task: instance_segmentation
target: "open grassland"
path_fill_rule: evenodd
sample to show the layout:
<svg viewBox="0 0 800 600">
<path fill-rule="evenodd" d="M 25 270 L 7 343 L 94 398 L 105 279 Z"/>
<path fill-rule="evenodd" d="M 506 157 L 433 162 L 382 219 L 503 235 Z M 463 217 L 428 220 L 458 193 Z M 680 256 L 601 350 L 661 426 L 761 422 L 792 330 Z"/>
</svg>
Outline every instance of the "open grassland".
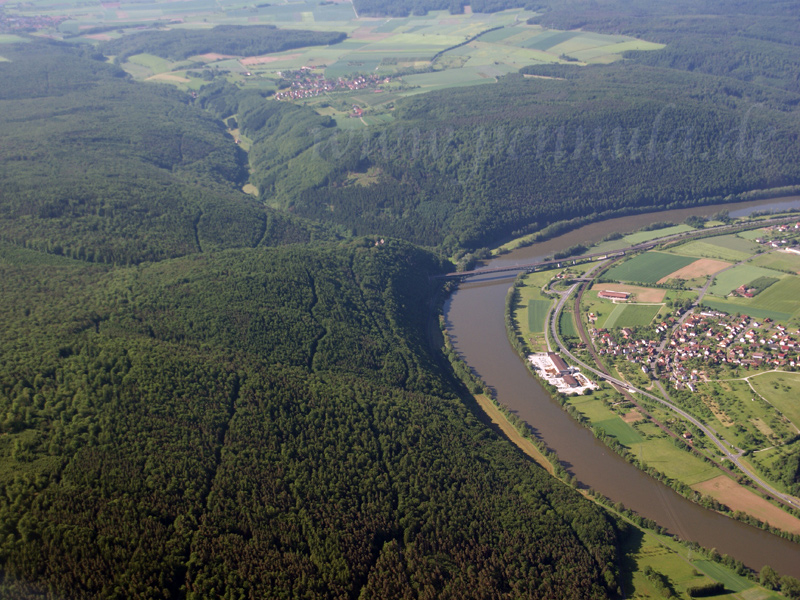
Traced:
<svg viewBox="0 0 800 600">
<path fill-rule="evenodd" d="M 546 317 L 552 302 L 545 300 L 528 300 L 528 313 L 527 317 L 528 323 L 528 328 L 531 333 L 543 333 L 546 326 Z"/>
<path fill-rule="evenodd" d="M 643 438 L 635 429 L 621 418 L 616 415 L 612 418 L 594 423 L 594 426 L 603 429 L 609 435 L 613 436 L 622 444 L 629 448 L 634 444 L 642 442 Z"/>
<path fill-rule="evenodd" d="M 641 304 L 619 304 L 613 310 L 605 323 L 605 328 L 616 328 L 646 326 L 650 324 L 663 305 Z"/>
<path fill-rule="evenodd" d="M 748 378 L 750 383 L 757 392 L 794 424 L 796 428 L 800 429 L 800 373 L 776 372 L 769 372 Z"/>
<path fill-rule="evenodd" d="M 732 510 L 745 512 L 780 529 L 794 533 L 800 533 L 800 519 L 789 514 L 769 502 L 754 492 L 724 475 L 721 475 L 713 479 L 690 486 L 695 490 L 712 497 L 723 503 Z"/>
<path fill-rule="evenodd" d="M 694 262 L 695 258 L 687 256 L 661 252 L 650 251 L 636 256 L 612 268 L 605 274 L 604 278 L 621 281 L 630 281 L 646 283 L 657 283 L 662 277 Z"/>
<path fill-rule="evenodd" d="M 776 271 L 748 264 L 742 265 L 738 265 L 718 275 L 709 289 L 708 293 L 721 298 L 728 296 L 734 290 L 755 280 L 760 277 L 765 277 L 784 276 Z"/>
<path fill-rule="evenodd" d="M 590 420 L 593 427 L 602 428 L 606 434 L 611 436 L 627 447 L 641 443 L 644 438 L 628 423 L 619 415 L 606 406 L 602 398 L 597 395 L 571 397 L 568 401 L 588 419 Z"/>
<path fill-rule="evenodd" d="M 559 329 L 562 336 L 570 338 L 579 338 L 579 336 L 575 323 L 572 310 L 563 310 L 559 316 Z"/>
<path fill-rule="evenodd" d="M 9 44 L 13 43 L 26 42 L 30 41 L 29 39 L 24 37 L 12 34 L 0 34 L 0 44 Z"/>
<path fill-rule="evenodd" d="M 684 232 L 694 231 L 694 228 L 684 224 L 682 224 L 655 230 L 637 232 L 624 236 L 624 238 L 631 246 L 655 239 Z"/>
<path fill-rule="evenodd" d="M 733 315 L 740 314 L 759 319 L 769 318 L 776 321 L 785 322 L 791 318 L 792 314 L 758 308 L 744 303 L 717 299 L 706 295 L 701 303 L 707 308 L 727 313 Z"/>
<path fill-rule="evenodd" d="M 736 235 L 724 235 L 700 240 L 692 241 L 670 249 L 670 252 L 686 256 L 694 256 L 700 258 L 709 258 L 737 262 L 746 259 L 759 249 L 759 245 L 749 240 L 744 239 Z"/>
<path fill-rule="evenodd" d="M 686 451 L 676 447 L 672 439 L 668 437 L 653 424 L 638 425 L 640 432 L 649 434 L 651 438 L 633 446 L 631 450 L 642 461 L 668 476 L 679 480 L 688 485 L 694 484 L 718 476 L 719 472 L 716 468 Z"/>
<path fill-rule="evenodd" d="M 784 251 L 776 251 L 765 253 L 755 257 L 750 263 L 757 266 L 782 271 L 789 271 L 795 273 L 800 273 L 800 255 Z"/>
<path fill-rule="evenodd" d="M 128 62 L 145 67 L 150 70 L 152 74 L 158 74 L 167 73 L 175 68 L 179 64 L 147 53 L 132 56 L 128 58 Z M 182 65 L 186 63 L 179 63 Z"/>
<path fill-rule="evenodd" d="M 754 588 L 754 584 L 748 580 L 730 571 L 718 563 L 708 560 L 697 560 L 692 562 L 695 567 L 713 579 L 724 584 L 727 590 L 738 594 L 747 590 Z M 759 595 L 758 598 L 766 599 L 779 597 L 769 594 L 764 596 Z M 720 596 L 715 597 L 720 599 Z"/>
<path fill-rule="evenodd" d="M 752 299 L 752 305 L 757 308 L 779 312 L 785 312 L 791 314 L 797 314 L 800 310 L 800 281 L 800 277 L 792 275 L 785 276 Z M 768 276 L 775 276 L 777 272 L 773 271 Z M 778 273 L 778 277 L 782 276 Z"/>
</svg>

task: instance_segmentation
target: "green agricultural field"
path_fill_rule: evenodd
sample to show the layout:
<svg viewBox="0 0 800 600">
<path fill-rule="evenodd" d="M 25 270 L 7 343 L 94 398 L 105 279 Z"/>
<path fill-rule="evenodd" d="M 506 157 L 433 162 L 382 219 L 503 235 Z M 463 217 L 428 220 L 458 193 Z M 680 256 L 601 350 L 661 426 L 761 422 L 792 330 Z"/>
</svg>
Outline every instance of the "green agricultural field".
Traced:
<svg viewBox="0 0 800 600">
<path fill-rule="evenodd" d="M 795 427 L 800 428 L 800 373 L 770 372 L 751 377 L 750 381 L 755 390 L 795 425 Z"/>
<path fill-rule="evenodd" d="M 128 62 L 147 68 L 154 74 L 159 74 L 171 71 L 177 64 L 168 60 L 149 54 L 139 54 L 128 57 Z"/>
<path fill-rule="evenodd" d="M 605 277 L 613 280 L 649 283 L 655 283 L 667 275 L 694 262 L 696 258 L 661 252 L 650 251 L 636 256 L 618 265 L 607 272 Z"/>
<path fill-rule="evenodd" d="M 728 296 L 734 290 L 760 277 L 783 277 L 784 275 L 776 271 L 748 264 L 736 266 L 723 272 L 716 276 L 712 285 L 709 289 L 708 293 L 721 298 Z"/>
<path fill-rule="evenodd" d="M 645 326 L 650 324 L 663 305 L 635 304 L 618 304 L 611 313 L 605 323 L 605 328 L 615 328 Z"/>
<path fill-rule="evenodd" d="M 546 317 L 550 308 L 551 302 L 546 300 L 528 300 L 528 328 L 531 333 L 543 333 L 546 326 Z"/>
<path fill-rule="evenodd" d="M 681 255 L 724 260 L 736 262 L 746 259 L 758 250 L 759 246 L 753 242 L 746 240 L 734 235 L 724 235 L 690 242 L 671 249 L 670 252 Z"/>
<path fill-rule="evenodd" d="M 326 65 L 326 76 L 335 77 L 367 72 L 394 73 L 399 69 L 428 67 L 434 55 L 476 36 L 477 40 L 440 56 L 435 63 L 442 71 L 405 76 L 403 81 L 411 87 L 397 93 L 399 97 L 448 88 L 495 83 L 497 78 L 528 65 L 564 62 L 561 53 L 585 52 L 602 57 L 619 57 L 624 50 L 661 47 L 631 37 L 568 31 L 545 31 L 539 26 L 525 23 L 534 13 L 520 8 L 489 14 L 450 15 L 448 11 L 431 11 L 427 15 L 385 20 L 357 19 L 352 4 L 322 4 L 314 1 L 252 5 L 236 2 L 215 3 L 210 0 L 189 0 L 185 2 L 146 3 L 142 4 L 127 2 L 111 8 L 89 9 L 82 3 L 28 3 L 20 14 L 43 14 L 49 10 L 69 18 L 59 27 L 61 36 L 79 36 L 84 29 L 110 23 L 129 24 L 168 18 L 182 20 L 169 26 L 184 29 L 208 28 L 220 24 L 270 24 L 285 28 L 346 32 L 352 37 L 334 46 L 302 48 L 280 54 L 282 60 L 242 66 L 235 60 L 210 61 L 208 65 L 239 73 L 249 69 L 261 77 L 277 78 L 277 72 L 309 65 Z M 171 72 L 180 66 L 141 54 L 126 61 L 125 68 L 137 80 Z M 259 88 L 258 78 L 238 79 L 230 75 L 228 81 L 251 88 Z M 189 90 L 197 87 L 176 79 L 163 78 L 156 80 Z M 20 40 L 17 35 L 0 36 L 0 43 Z M 484 31 L 499 26 L 504 28 L 481 35 Z M 136 29 L 121 30 L 123 35 L 134 33 Z M 98 43 L 97 38 L 84 38 L 87 42 Z M 107 34 L 114 38 L 119 35 L 116 31 Z"/>
<path fill-rule="evenodd" d="M 574 321 L 573 314 L 571 310 L 564 309 L 559 316 L 559 326 L 560 332 L 563 337 L 580 338 Z"/>
<path fill-rule="evenodd" d="M 13 43 L 26 42 L 31 41 L 27 38 L 23 37 L 12 34 L 0 34 L 0 44 L 9 44 Z"/>
<path fill-rule="evenodd" d="M 473 68 L 471 69 L 456 69 L 437 72 L 418 74 L 404 77 L 403 79 L 407 84 L 419 87 L 406 93 L 406 95 L 412 95 L 416 93 L 421 93 L 454 87 L 495 83 L 495 79 L 482 76 L 479 74 L 480 68 Z"/>
<path fill-rule="evenodd" d="M 800 312 L 800 280 L 798 276 L 789 275 L 783 277 L 778 281 L 756 296 L 752 301 L 752 305 L 758 308 L 768 310 L 793 314 Z"/>
<path fill-rule="evenodd" d="M 553 299 L 541 293 L 541 288 L 549 283 L 550 279 L 559 271 L 555 270 L 549 270 L 528 274 L 525 278 L 523 284 L 517 288 L 518 300 L 514 308 L 517 326 L 525 339 L 531 342 L 533 351 L 543 351 L 546 347 L 544 332 L 545 326 L 545 318 Z"/>
<path fill-rule="evenodd" d="M 750 317 L 758 319 L 770 318 L 776 321 L 785 322 L 791 318 L 792 314 L 762 309 L 740 302 L 735 302 L 716 299 L 707 295 L 703 299 L 702 303 L 704 307 L 734 315 L 739 314 L 744 314 Z"/>
<path fill-rule="evenodd" d="M 596 427 L 601 428 L 609 435 L 614 437 L 622 444 L 629 448 L 634 444 L 641 443 L 643 438 L 632 426 L 625 423 L 620 417 L 616 416 L 613 418 L 592 423 Z"/>
<path fill-rule="evenodd" d="M 688 452 L 677 447 L 672 440 L 658 430 L 659 437 L 645 441 L 632 447 L 632 451 L 641 461 L 672 478 L 678 479 L 688 485 L 692 485 L 718 476 L 720 472 L 714 467 Z"/>
<path fill-rule="evenodd" d="M 608 58 L 618 59 L 622 58 L 622 53 L 627 51 L 638 50 L 658 50 L 664 48 L 663 44 L 634 39 L 613 44 L 605 45 L 589 49 L 570 52 L 569 55 L 581 61 L 589 63 L 600 62 L 609 62 Z"/>
<path fill-rule="evenodd" d="M 789 271 L 795 273 L 800 273 L 800 255 L 783 251 L 775 251 L 762 254 L 753 259 L 750 264 L 766 268 L 775 269 L 781 271 Z"/>
<path fill-rule="evenodd" d="M 673 226 L 651 231 L 641 231 L 624 236 L 624 240 L 630 245 L 636 245 L 650 240 L 659 238 L 670 235 L 692 231 L 695 229 L 685 224 L 683 224 Z"/>
<path fill-rule="evenodd" d="M 718 564 L 709 560 L 697 560 L 692 562 L 697 568 L 715 580 L 724 584 L 726 589 L 732 592 L 738 593 L 753 587 L 753 583 L 744 578 L 733 573 L 729 570 Z M 763 599 L 763 596 L 758 597 Z"/>
<path fill-rule="evenodd" d="M 763 238 L 765 234 L 765 230 L 761 228 L 757 228 L 739 232 L 736 235 L 746 240 L 755 241 L 756 239 Z M 706 225 L 707 227 L 709 222 L 707 222 Z"/>
</svg>

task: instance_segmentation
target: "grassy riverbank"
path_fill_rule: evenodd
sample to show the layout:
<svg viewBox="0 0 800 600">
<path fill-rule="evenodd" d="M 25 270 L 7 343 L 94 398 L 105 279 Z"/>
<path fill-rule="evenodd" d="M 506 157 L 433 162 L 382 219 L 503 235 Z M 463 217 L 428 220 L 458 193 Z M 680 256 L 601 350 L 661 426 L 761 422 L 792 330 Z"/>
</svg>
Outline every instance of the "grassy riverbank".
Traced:
<svg viewBox="0 0 800 600">
<path fill-rule="evenodd" d="M 786 512 L 744 484 L 733 465 L 725 465 L 723 457 L 711 444 L 706 444 L 691 425 L 660 405 L 646 404 L 647 412 L 628 401 L 607 383 L 591 396 L 567 396 L 560 399 L 569 413 L 639 468 L 652 475 L 685 496 L 705 506 L 760 526 L 787 532 L 791 537 L 800 534 L 800 519 Z M 509 337 L 522 355 L 546 349 L 544 328 L 537 313 L 547 313 L 537 304 L 546 302 L 545 290 L 553 286 L 558 289 L 570 276 L 561 271 L 537 272 L 520 278 L 509 298 Z M 653 389 L 653 382 L 641 365 L 622 359 L 610 361 L 613 375 L 631 382 L 640 388 Z M 589 364 L 594 360 L 587 349 L 582 349 L 574 323 L 571 300 L 559 317 L 560 336 Z M 696 292 L 670 289 L 669 296 L 654 302 L 648 324 L 621 322 L 639 328 L 649 324 L 657 313 L 659 321 L 672 313 L 667 311 L 676 305 L 696 298 Z M 620 304 L 615 307 L 598 299 L 596 290 L 590 294 L 589 306 L 582 307 L 581 314 L 586 316 L 593 310 L 607 319 L 622 307 L 625 310 L 647 305 Z M 666 297 L 665 290 L 642 288 L 636 290 L 638 296 L 651 291 Z M 598 303 L 610 305 L 608 310 L 596 306 Z M 590 263 L 579 266 L 584 273 Z"/>
</svg>

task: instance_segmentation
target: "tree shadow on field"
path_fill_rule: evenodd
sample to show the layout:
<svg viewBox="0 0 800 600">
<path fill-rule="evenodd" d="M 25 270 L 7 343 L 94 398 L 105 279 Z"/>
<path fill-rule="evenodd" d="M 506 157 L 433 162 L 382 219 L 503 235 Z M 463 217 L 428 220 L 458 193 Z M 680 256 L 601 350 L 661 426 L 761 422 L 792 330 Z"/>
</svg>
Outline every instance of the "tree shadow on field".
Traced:
<svg viewBox="0 0 800 600">
<path fill-rule="evenodd" d="M 620 598 L 630 598 L 634 592 L 633 574 L 639 567 L 638 563 L 635 557 L 643 545 L 644 533 L 636 527 L 626 523 L 627 527 L 622 531 L 619 532 L 620 538 L 620 557 L 619 568 L 620 572 L 619 585 L 621 592 Z"/>
</svg>

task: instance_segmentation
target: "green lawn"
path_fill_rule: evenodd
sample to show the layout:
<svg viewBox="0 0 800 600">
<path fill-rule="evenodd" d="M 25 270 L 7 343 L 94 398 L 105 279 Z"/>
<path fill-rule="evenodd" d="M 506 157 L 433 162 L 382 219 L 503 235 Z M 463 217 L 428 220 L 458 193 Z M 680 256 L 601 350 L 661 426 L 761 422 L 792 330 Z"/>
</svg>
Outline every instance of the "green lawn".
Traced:
<svg viewBox="0 0 800 600">
<path fill-rule="evenodd" d="M 606 278 L 621 281 L 629 281 L 647 283 L 655 283 L 667 275 L 694 262 L 697 258 L 668 253 L 651 251 L 634 257 L 609 270 L 606 274 Z"/>
<path fill-rule="evenodd" d="M 760 395 L 767 399 L 772 405 L 782 413 L 796 426 L 800 429 L 800 373 L 769 372 L 751 378 L 750 382 Z"/>
</svg>

